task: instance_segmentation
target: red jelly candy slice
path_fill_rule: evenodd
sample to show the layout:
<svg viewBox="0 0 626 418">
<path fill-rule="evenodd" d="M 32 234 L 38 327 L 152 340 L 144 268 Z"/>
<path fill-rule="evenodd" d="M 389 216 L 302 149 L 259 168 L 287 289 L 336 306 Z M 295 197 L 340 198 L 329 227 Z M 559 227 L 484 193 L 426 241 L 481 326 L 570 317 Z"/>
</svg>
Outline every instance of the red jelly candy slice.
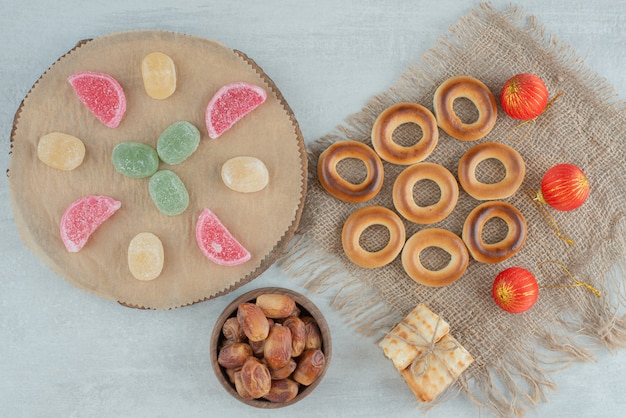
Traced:
<svg viewBox="0 0 626 418">
<path fill-rule="evenodd" d="M 68 207 L 62 217 L 60 225 L 60 229 L 61 237 L 66 248 L 70 252 L 77 252 L 84 246 L 91 235 L 99 226 L 116 212 L 121 206 L 121 202 L 107 196 L 96 196 L 90 195 L 77 200 Z"/>
<path fill-rule="evenodd" d="M 113 128 L 117 127 L 121 121 L 126 109 L 126 100 L 124 92 L 120 84 L 114 78 L 107 74 L 94 72 L 85 71 L 72 74 L 68 79 L 82 103 L 92 112 L 92 114 L 108 127 Z"/>
<path fill-rule="evenodd" d="M 244 263 L 251 258 L 250 252 L 238 242 L 226 228 L 212 211 L 205 209 L 199 217 L 196 228 L 196 237 L 198 245 L 205 256 L 214 263 L 224 266 L 232 266 Z"/>
<path fill-rule="evenodd" d="M 264 89 L 258 86 L 243 82 L 236 82 L 223 86 L 212 98 L 207 107 L 205 116 L 207 128 L 210 138 L 217 138 L 230 128 L 238 121 L 260 105 L 266 100 L 267 95 Z"/>
</svg>

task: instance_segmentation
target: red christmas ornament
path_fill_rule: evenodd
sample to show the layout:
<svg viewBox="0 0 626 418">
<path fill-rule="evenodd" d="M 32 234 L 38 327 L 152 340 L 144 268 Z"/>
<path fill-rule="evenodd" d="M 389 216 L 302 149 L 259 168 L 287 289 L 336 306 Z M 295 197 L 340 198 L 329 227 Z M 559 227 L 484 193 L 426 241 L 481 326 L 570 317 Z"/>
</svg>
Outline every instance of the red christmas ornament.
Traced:
<svg viewBox="0 0 626 418">
<path fill-rule="evenodd" d="M 500 308 L 510 313 L 516 314 L 525 312 L 531 308 L 536 302 L 538 297 L 539 287 L 537 281 L 532 273 L 524 268 L 516 267 L 510 267 L 499 273 L 493 283 L 492 292 L 493 299 Z"/>
<path fill-rule="evenodd" d="M 581 169 L 574 165 L 570 164 L 559 164 L 547 170 L 541 182 L 541 188 L 539 192 L 539 200 L 543 201 L 556 210 L 563 211 L 569 211 L 579 207 L 584 203 L 588 196 L 590 191 L 589 181 Z"/>
<path fill-rule="evenodd" d="M 548 91 L 543 81 L 536 75 L 523 73 L 511 77 L 504 85 L 502 89 L 500 98 L 502 107 L 505 113 L 514 119 L 523 120 L 531 120 L 543 113 L 548 105 Z"/>
</svg>

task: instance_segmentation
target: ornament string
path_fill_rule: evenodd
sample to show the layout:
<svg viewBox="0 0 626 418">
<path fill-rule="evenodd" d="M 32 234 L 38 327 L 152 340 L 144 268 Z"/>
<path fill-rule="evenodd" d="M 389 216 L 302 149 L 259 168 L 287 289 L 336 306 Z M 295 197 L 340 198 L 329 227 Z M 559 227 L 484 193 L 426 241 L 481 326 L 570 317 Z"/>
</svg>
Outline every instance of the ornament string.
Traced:
<svg viewBox="0 0 626 418">
<path fill-rule="evenodd" d="M 422 335 L 418 329 L 405 321 L 401 321 L 400 324 L 408 329 L 411 333 L 411 338 L 404 338 L 395 334 L 392 336 L 416 348 L 420 353 L 412 362 L 409 369 L 416 378 L 422 377 L 428 371 L 430 364 L 431 354 L 436 356 L 446 367 L 451 375 L 454 376 L 453 372 L 445 361 L 441 358 L 441 354 L 454 351 L 459 348 L 459 343 L 453 340 L 441 341 L 436 341 L 437 332 L 442 318 L 438 317 L 437 322 L 433 331 L 432 337 L 428 340 Z M 421 341 L 417 341 L 418 337 Z"/>
<path fill-rule="evenodd" d="M 522 141 L 530 132 L 532 127 L 536 122 L 537 118 L 547 111 L 553 104 L 564 92 L 560 91 L 548 102 L 545 108 L 541 114 L 531 119 L 525 121 L 515 126 L 509 133 L 509 137 L 512 142 L 518 143 Z M 524 131 L 521 136 L 516 139 L 512 139 L 514 132 L 525 125 L 527 125 Z"/>
<path fill-rule="evenodd" d="M 566 237 L 562 234 L 558 225 L 556 221 L 547 208 L 545 207 L 546 203 L 541 196 L 540 192 L 535 193 L 535 192 L 527 189 L 526 193 L 541 215 L 549 227 L 555 232 L 558 237 L 570 245 L 574 245 L 576 243 L 574 241 Z"/>
<path fill-rule="evenodd" d="M 601 292 L 586 282 L 580 280 L 573 275 L 570 270 L 561 263 L 555 260 L 547 260 L 537 265 L 541 268 L 549 263 L 554 264 L 561 268 L 572 280 L 574 283 L 570 285 L 550 286 L 541 286 L 541 288 L 557 289 L 560 288 L 584 287 L 586 288 L 599 298 L 601 297 Z"/>
<path fill-rule="evenodd" d="M 547 104 L 546 107 L 542 113 L 542 114 L 550 108 L 553 104 L 563 93 L 563 91 L 559 91 Z"/>
<path fill-rule="evenodd" d="M 538 116 L 537 117 L 525 121 L 518 124 L 511 130 L 509 134 L 509 138 L 512 142 L 517 143 L 521 142 L 521 141 L 527 137 L 531 130 L 532 126 L 536 123 L 536 119 Z M 525 125 L 527 125 L 525 130 L 523 132 L 519 137 L 515 139 L 513 138 L 513 134 L 519 129 Z"/>
</svg>

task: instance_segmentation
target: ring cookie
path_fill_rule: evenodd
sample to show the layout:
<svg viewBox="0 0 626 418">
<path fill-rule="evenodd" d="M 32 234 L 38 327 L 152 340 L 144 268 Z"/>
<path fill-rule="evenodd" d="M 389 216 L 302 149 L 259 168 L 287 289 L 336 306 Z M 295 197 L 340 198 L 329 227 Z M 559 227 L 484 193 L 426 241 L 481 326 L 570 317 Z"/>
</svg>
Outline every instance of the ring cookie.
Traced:
<svg viewBox="0 0 626 418">
<path fill-rule="evenodd" d="M 353 141 L 341 141 L 331 144 L 319 157 L 317 171 L 319 180 L 324 189 L 333 196 L 341 200 L 352 203 L 360 203 L 368 201 L 378 194 L 383 185 L 384 173 L 382 162 L 374 150 L 361 142 Z M 366 172 L 366 178 L 359 184 L 352 183 L 342 177 L 337 170 L 338 163 L 346 159 L 357 159 L 365 164 Z"/>
<path fill-rule="evenodd" d="M 452 174 L 443 166 L 436 164 L 423 162 L 411 166 L 402 171 L 395 180 L 393 190 L 393 199 L 394 205 L 398 212 L 408 220 L 415 223 L 422 224 L 430 224 L 438 222 L 444 219 L 452 212 L 456 205 L 459 192 L 456 180 Z M 439 188 L 441 193 L 439 201 L 434 204 L 427 206 L 418 206 L 413 197 L 413 190 L 416 184 L 421 180 L 431 180 L 435 182 Z"/>
<path fill-rule="evenodd" d="M 421 105 L 413 103 L 399 103 L 384 110 L 377 118 L 373 126 L 371 136 L 372 144 L 375 150 L 382 159 L 393 164 L 408 165 L 420 162 L 433 152 L 437 144 L 439 136 L 437 122 L 434 116 L 428 109 Z M 415 123 L 422 129 L 422 137 L 413 145 L 408 147 L 400 145 L 393 140 L 393 134 L 399 126 L 408 123 Z"/>
<path fill-rule="evenodd" d="M 346 255 L 351 261 L 360 266 L 366 268 L 372 268 L 381 267 L 393 261 L 401 251 L 406 238 L 404 225 L 399 216 L 389 209 L 381 206 L 369 206 L 358 209 L 349 216 L 344 225 L 342 231 L 342 244 Z M 371 252 L 364 249 L 359 242 L 362 234 L 366 228 L 375 225 L 380 225 L 386 227 L 389 231 L 389 242 L 380 250 Z"/>
<path fill-rule="evenodd" d="M 420 230 L 408 239 L 402 252 L 402 264 L 407 274 L 416 282 L 431 287 L 440 287 L 448 285 L 459 279 L 465 272 L 469 263 L 469 255 L 464 243 L 457 235 L 449 231 L 438 228 L 431 228 Z M 438 270 L 428 270 L 422 263 L 420 259 L 421 252 L 429 247 L 435 247 L 440 248 L 450 254 L 450 260 L 446 266 Z"/>
<path fill-rule="evenodd" d="M 464 190 L 474 198 L 480 200 L 492 200 L 508 198 L 516 192 L 520 186 L 524 178 L 526 169 L 524 161 L 521 155 L 514 149 L 504 144 L 493 142 L 487 142 L 475 146 L 471 148 L 464 154 L 460 160 L 458 170 L 459 181 Z M 501 162 L 505 168 L 506 173 L 503 179 L 496 183 L 483 183 L 477 180 L 476 175 L 476 169 L 479 164 L 488 159 L 495 159 Z"/>
<path fill-rule="evenodd" d="M 462 234 L 462 238 L 473 258 L 480 262 L 492 264 L 506 260 L 519 252 L 523 246 L 526 239 L 527 225 L 524 217 L 520 211 L 515 207 L 508 203 L 500 201 L 489 201 L 477 206 L 468 216 L 465 221 Z M 495 243 L 485 243 L 482 236 L 485 224 L 492 218 L 500 218 L 505 222 L 508 228 L 507 234 L 505 238 Z"/>
<path fill-rule="evenodd" d="M 495 125 L 497 117 L 497 107 L 495 99 L 488 87 L 480 81 L 474 78 L 466 76 L 457 76 L 449 79 L 442 83 L 435 91 L 433 105 L 437 123 L 447 134 L 457 139 L 465 141 L 472 141 L 480 139 L 487 135 Z M 458 117 L 453 108 L 453 102 L 458 98 L 464 98 L 469 100 L 476 106 L 479 115 L 477 120 L 471 123 L 465 123 Z"/>
</svg>

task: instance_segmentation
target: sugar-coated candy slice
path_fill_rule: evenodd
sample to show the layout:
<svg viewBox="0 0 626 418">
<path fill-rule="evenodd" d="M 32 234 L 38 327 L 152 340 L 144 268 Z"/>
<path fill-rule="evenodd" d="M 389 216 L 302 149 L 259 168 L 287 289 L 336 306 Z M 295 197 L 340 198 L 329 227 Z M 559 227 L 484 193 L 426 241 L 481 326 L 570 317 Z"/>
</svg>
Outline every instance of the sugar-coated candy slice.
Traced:
<svg viewBox="0 0 626 418">
<path fill-rule="evenodd" d="M 267 95 L 265 90 L 258 86 L 244 82 L 235 82 L 224 86 L 214 94 L 207 107 L 205 118 L 209 137 L 214 139 L 217 138 L 234 125 L 239 120 L 262 104 L 266 99 Z"/>
<path fill-rule="evenodd" d="M 141 68 L 143 81 L 146 92 L 149 96 L 155 99 L 162 100 L 167 98 L 175 92 L 177 83 L 176 74 L 176 68 L 173 59 L 166 54 L 159 52 L 151 52 L 143 58 Z"/>
<path fill-rule="evenodd" d="M 169 126 L 160 136 L 157 143 L 157 152 L 162 161 L 168 164 L 173 165 L 180 164 L 192 155 L 196 150 L 199 144 L 201 136 L 199 131 L 192 123 L 185 121 L 178 121 Z"/>
<path fill-rule="evenodd" d="M 126 110 L 126 98 L 122 87 L 117 80 L 108 74 L 88 71 L 73 73 L 68 79 L 78 97 L 85 106 L 90 110 L 92 114 L 108 127 L 113 128 L 117 127 L 121 121 Z"/>
<path fill-rule="evenodd" d="M 265 188 L 269 181 L 269 173 L 266 166 L 261 160 L 254 157 L 246 156 L 239 156 L 227 160 L 223 165 L 221 171 L 221 177 L 226 186 L 235 191 L 245 193 L 250 193 L 259 191 Z"/>
<path fill-rule="evenodd" d="M 164 214 L 171 216 L 179 215 L 185 211 L 189 204 L 189 197 L 187 189 L 181 179 L 173 172 L 169 170 L 159 170 L 150 178 L 149 185 L 149 192 L 152 199 L 159 210 Z"/>
<path fill-rule="evenodd" d="M 158 170 L 159 162 L 159 158 L 156 150 L 151 146 L 142 143 L 129 141 L 120 143 L 114 147 L 112 154 L 112 162 L 116 170 L 123 175 L 133 178 L 145 178 L 151 176 Z"/>
<path fill-rule="evenodd" d="M 155 279 L 161 274 L 164 264 L 164 250 L 163 245 L 159 237 L 152 233 L 148 232 L 141 232 L 134 236 L 129 245 L 127 254 L 129 270 L 136 279 L 144 281 L 149 281 Z"/>
<path fill-rule="evenodd" d="M 70 252 L 77 252 L 82 249 L 87 242 L 89 238 L 99 226 L 112 216 L 121 206 L 121 202 L 107 196 L 88 195 L 73 202 L 66 210 L 61 218 L 60 227 L 60 232 L 62 240 L 66 248 Z"/>
<path fill-rule="evenodd" d="M 82 164 L 85 154 L 85 148 L 84 144 L 80 139 L 68 134 L 57 132 L 51 132 L 41 137 L 38 143 L 37 152 L 38 157 L 42 162 L 51 167 L 60 170 L 68 171 L 76 168 Z"/>
<path fill-rule="evenodd" d="M 222 266 L 234 266 L 247 262 L 251 257 L 250 252 L 236 239 L 211 210 L 207 208 L 200 215 L 196 227 L 196 240 L 203 254 L 211 261 Z"/>
</svg>

